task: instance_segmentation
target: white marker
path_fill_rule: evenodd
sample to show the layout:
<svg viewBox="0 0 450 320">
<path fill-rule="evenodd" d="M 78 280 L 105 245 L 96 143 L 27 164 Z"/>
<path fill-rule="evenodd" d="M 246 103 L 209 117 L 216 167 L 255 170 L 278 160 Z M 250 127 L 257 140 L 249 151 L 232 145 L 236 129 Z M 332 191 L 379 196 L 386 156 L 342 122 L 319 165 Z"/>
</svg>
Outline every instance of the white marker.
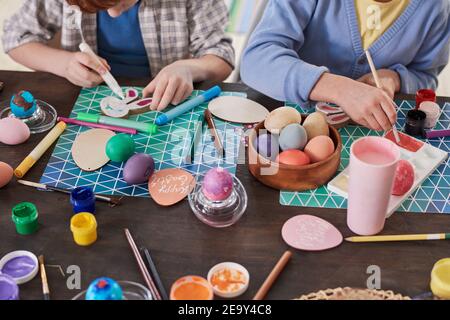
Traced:
<svg viewBox="0 0 450 320">
<path fill-rule="evenodd" d="M 101 76 L 110 89 L 118 96 L 123 100 L 125 97 L 119 84 L 118 83 L 109 71 L 105 71 L 107 72 L 101 75 Z M 81 52 L 85 53 L 92 57 L 98 64 L 103 65 L 99 58 L 93 51 L 87 43 L 83 42 L 79 45 L 79 47 Z"/>
</svg>

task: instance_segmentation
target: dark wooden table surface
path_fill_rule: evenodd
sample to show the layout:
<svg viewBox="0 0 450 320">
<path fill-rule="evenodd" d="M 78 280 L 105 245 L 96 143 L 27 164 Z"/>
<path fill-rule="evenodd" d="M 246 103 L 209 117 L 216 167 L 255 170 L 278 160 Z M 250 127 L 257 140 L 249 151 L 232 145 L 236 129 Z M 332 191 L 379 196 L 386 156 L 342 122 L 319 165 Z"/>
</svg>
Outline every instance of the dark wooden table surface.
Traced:
<svg viewBox="0 0 450 320">
<path fill-rule="evenodd" d="M 243 298 L 251 298 L 255 293 L 282 253 L 288 248 L 281 238 L 281 227 L 286 220 L 298 214 L 313 214 L 332 222 L 346 236 L 352 235 L 346 225 L 346 210 L 286 207 L 279 205 L 279 192 L 265 187 L 252 177 L 245 166 L 239 165 L 238 175 L 247 190 L 249 201 L 246 213 L 236 225 L 225 229 L 213 229 L 203 224 L 193 215 L 186 201 L 169 208 L 161 208 L 148 198 L 127 198 L 122 206 L 112 209 L 101 203 L 97 203 L 97 213 L 99 240 L 88 248 L 76 246 L 72 238 L 69 223 L 72 213 L 68 197 L 58 193 L 45 193 L 18 184 L 14 181 L 0 191 L 0 256 L 14 250 L 22 249 L 45 255 L 47 264 L 60 266 L 65 270 L 73 264 L 81 268 L 81 280 L 83 289 L 96 277 L 107 276 L 120 280 L 143 281 L 124 235 L 123 228 L 130 228 L 138 244 L 147 246 L 151 251 L 167 290 L 178 277 L 191 274 L 205 276 L 210 268 L 218 262 L 233 261 L 243 264 L 249 270 L 251 277 L 250 286 Z M 383 289 L 413 296 L 429 291 L 430 272 L 434 263 L 439 259 L 450 256 L 450 242 L 442 241 L 421 242 L 370 244 L 353 244 L 345 243 L 333 250 L 316 253 L 294 251 L 293 258 L 268 295 L 267 299 L 290 299 L 317 290 L 344 286 L 365 287 L 368 278 L 367 269 L 371 264 L 381 267 L 381 285 Z M 68 116 L 80 90 L 63 79 L 43 73 L 2 72 L 0 74 L 0 80 L 5 82 L 5 88 L 0 95 L 0 101 L 9 99 L 12 94 L 22 89 L 30 90 L 37 97 L 55 106 L 61 116 Z M 450 225 L 450 216 L 431 214 L 411 214 L 397 213 L 387 221 L 384 233 L 389 234 L 446 232 Z M 38 205 L 40 228 L 36 234 L 29 236 L 18 236 L 11 218 L 11 208 L 21 201 L 29 201 Z M 43 136 L 36 135 L 23 145 L 13 147 L 0 144 L 0 159 L 14 167 L 26 156 Z M 55 267 L 47 269 L 53 299 L 70 299 L 80 291 L 67 289 L 66 280 Z M 272 109 L 281 105 L 241 85 L 224 85 L 225 90 L 246 91 L 249 97 Z M 21 299 L 42 299 L 40 279 L 38 275 L 33 281 L 21 286 Z M 25 177 L 29 180 L 38 181 L 50 156 L 50 150 Z M 145 81 L 125 81 L 119 81 L 124 85 L 146 85 Z"/>
</svg>

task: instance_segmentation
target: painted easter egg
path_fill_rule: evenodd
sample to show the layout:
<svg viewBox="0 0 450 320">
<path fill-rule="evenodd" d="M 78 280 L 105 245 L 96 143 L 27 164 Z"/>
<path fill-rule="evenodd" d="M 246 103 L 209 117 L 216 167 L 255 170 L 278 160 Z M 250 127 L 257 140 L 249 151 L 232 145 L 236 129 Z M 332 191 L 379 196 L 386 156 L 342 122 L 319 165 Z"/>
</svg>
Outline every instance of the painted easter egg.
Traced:
<svg viewBox="0 0 450 320">
<path fill-rule="evenodd" d="M 263 134 L 259 135 L 255 144 L 258 153 L 264 157 L 268 159 L 274 160 L 278 155 L 279 153 L 279 139 L 277 135 L 271 134 Z"/>
<path fill-rule="evenodd" d="M 155 167 L 154 159 L 148 154 L 138 153 L 129 158 L 124 167 L 123 173 L 123 177 L 126 182 L 131 185 L 136 184 L 141 184 L 147 182 L 154 171 Z"/>
<path fill-rule="evenodd" d="M 326 159 L 334 153 L 335 147 L 333 142 L 331 138 L 327 136 L 317 136 L 309 141 L 304 150 L 304 151 L 309 157 L 312 163 L 320 162 Z"/>
<path fill-rule="evenodd" d="M 284 151 L 292 149 L 298 149 L 303 150 L 308 140 L 307 133 L 303 126 L 297 123 L 295 123 L 287 126 L 282 130 L 279 139 L 280 148 Z"/>
<path fill-rule="evenodd" d="M 402 196 L 408 192 L 412 188 L 415 179 L 415 175 L 414 168 L 409 161 L 405 160 L 400 160 L 397 166 L 394 178 L 394 182 L 393 186 L 392 195 L 398 196 Z"/>
<path fill-rule="evenodd" d="M 13 168 L 6 163 L 2 162 L 0 162 L 0 188 L 1 188 L 5 186 L 10 182 L 13 177 Z"/>
<path fill-rule="evenodd" d="M 129 135 L 122 133 L 123 134 L 118 134 L 111 138 L 108 142 L 106 146 L 106 153 L 109 159 L 114 162 L 122 162 L 126 161 L 134 154 L 135 150 L 135 143 L 132 137 Z"/>
<path fill-rule="evenodd" d="M 30 92 L 26 91 L 21 91 L 16 94 L 12 96 L 10 103 L 11 112 L 18 118 L 26 118 L 31 117 L 37 108 L 36 100 Z"/>
<path fill-rule="evenodd" d="M 277 158 L 276 157 L 276 162 L 287 165 L 302 166 L 303 166 L 307 165 L 311 163 L 311 161 L 309 157 L 306 153 L 299 150 L 288 150 L 279 154 Z"/>
<path fill-rule="evenodd" d="M 16 118 L 7 117 L 0 120 L 0 142 L 9 145 L 17 145 L 23 143 L 29 139 L 30 135 L 30 131 L 28 126 L 22 121 Z"/>
<path fill-rule="evenodd" d="M 202 192 L 209 200 L 214 201 L 221 201 L 225 200 L 229 197 L 233 190 L 233 178 L 231 174 L 226 170 L 222 168 L 213 168 L 207 172 L 204 178 L 202 185 Z"/>
<path fill-rule="evenodd" d="M 321 113 L 317 112 L 310 114 L 305 120 L 303 124 L 303 125 L 306 130 L 308 135 L 308 139 L 310 140 L 320 135 L 329 136 L 329 126 L 325 117 Z"/>
<path fill-rule="evenodd" d="M 266 118 L 264 123 L 265 127 L 268 131 L 272 133 L 279 134 L 283 128 L 290 124 L 295 123 L 301 123 L 302 120 L 301 115 L 297 110 L 291 107 L 280 107 L 271 112 Z"/>
<path fill-rule="evenodd" d="M 103 277 L 93 281 L 89 286 L 86 292 L 86 300 L 96 300 L 100 301 L 109 300 L 123 300 L 123 293 L 122 289 L 118 283 L 114 280 L 109 278 Z"/>
<path fill-rule="evenodd" d="M 113 131 L 104 129 L 90 129 L 77 136 L 72 146 L 72 157 L 77 166 L 84 171 L 92 172 L 102 167 L 110 161 L 105 151 L 107 143 L 115 134 Z"/>
</svg>

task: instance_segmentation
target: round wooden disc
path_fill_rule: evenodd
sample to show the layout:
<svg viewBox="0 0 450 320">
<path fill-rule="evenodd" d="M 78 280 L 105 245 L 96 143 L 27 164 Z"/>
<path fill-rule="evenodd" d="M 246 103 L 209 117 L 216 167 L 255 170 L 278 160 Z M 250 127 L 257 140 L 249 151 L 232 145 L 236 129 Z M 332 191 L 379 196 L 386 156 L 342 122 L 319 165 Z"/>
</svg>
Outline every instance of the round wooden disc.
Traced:
<svg viewBox="0 0 450 320">
<path fill-rule="evenodd" d="M 208 108 L 212 114 L 218 118 L 231 122 L 238 123 L 249 124 L 258 123 L 263 121 L 270 112 L 265 107 L 251 100 L 241 97 L 227 96 L 223 96 L 210 101 Z"/>
<path fill-rule="evenodd" d="M 162 206 L 171 206 L 183 200 L 186 196 L 190 194 L 195 186 L 196 182 L 195 178 L 188 172 L 184 170 L 176 168 L 171 169 L 166 169 L 156 172 L 150 177 L 148 185 L 149 192 L 154 201 Z"/>
<path fill-rule="evenodd" d="M 112 131 L 104 129 L 92 129 L 81 133 L 83 134 L 78 135 L 73 144 L 72 149 L 72 156 L 78 167 L 84 171 L 94 171 L 102 167 L 110 161 L 106 154 L 106 145 L 110 138 L 116 134 Z"/>
</svg>

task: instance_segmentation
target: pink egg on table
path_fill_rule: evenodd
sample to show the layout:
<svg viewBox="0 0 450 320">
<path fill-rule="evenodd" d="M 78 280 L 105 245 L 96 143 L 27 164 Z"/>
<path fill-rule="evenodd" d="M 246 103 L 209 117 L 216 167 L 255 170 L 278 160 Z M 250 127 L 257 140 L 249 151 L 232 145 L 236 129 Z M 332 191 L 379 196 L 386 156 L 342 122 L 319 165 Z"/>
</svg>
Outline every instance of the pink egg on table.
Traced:
<svg viewBox="0 0 450 320">
<path fill-rule="evenodd" d="M 335 150 L 335 147 L 333 141 L 330 137 L 321 135 L 323 136 L 318 136 L 310 140 L 303 151 L 310 157 L 312 163 L 319 162 L 325 160 L 332 155 Z"/>
<path fill-rule="evenodd" d="M 276 160 L 276 162 L 287 165 L 303 166 L 311 163 L 311 161 L 309 157 L 306 153 L 299 150 L 288 150 L 279 154 Z"/>
<path fill-rule="evenodd" d="M 395 174 L 392 195 L 398 196 L 402 196 L 408 192 L 412 187 L 414 183 L 415 178 L 415 174 L 414 169 L 410 162 L 405 160 L 400 160 L 398 163 Z"/>
<path fill-rule="evenodd" d="M 0 162 L 0 188 L 1 188 L 5 186 L 10 182 L 13 177 L 13 168 L 6 163 L 2 162 Z"/>
<path fill-rule="evenodd" d="M 0 120 L 0 142 L 9 145 L 17 145 L 23 143 L 29 139 L 30 135 L 30 131 L 28 126 L 22 121 L 16 118 L 7 117 Z"/>
<path fill-rule="evenodd" d="M 233 178 L 231 174 L 226 170 L 222 168 L 215 168 L 208 171 L 205 176 L 203 182 L 202 187 L 202 191 L 206 198 L 212 201 L 222 201 L 227 199 L 231 194 L 233 190 Z"/>
</svg>

